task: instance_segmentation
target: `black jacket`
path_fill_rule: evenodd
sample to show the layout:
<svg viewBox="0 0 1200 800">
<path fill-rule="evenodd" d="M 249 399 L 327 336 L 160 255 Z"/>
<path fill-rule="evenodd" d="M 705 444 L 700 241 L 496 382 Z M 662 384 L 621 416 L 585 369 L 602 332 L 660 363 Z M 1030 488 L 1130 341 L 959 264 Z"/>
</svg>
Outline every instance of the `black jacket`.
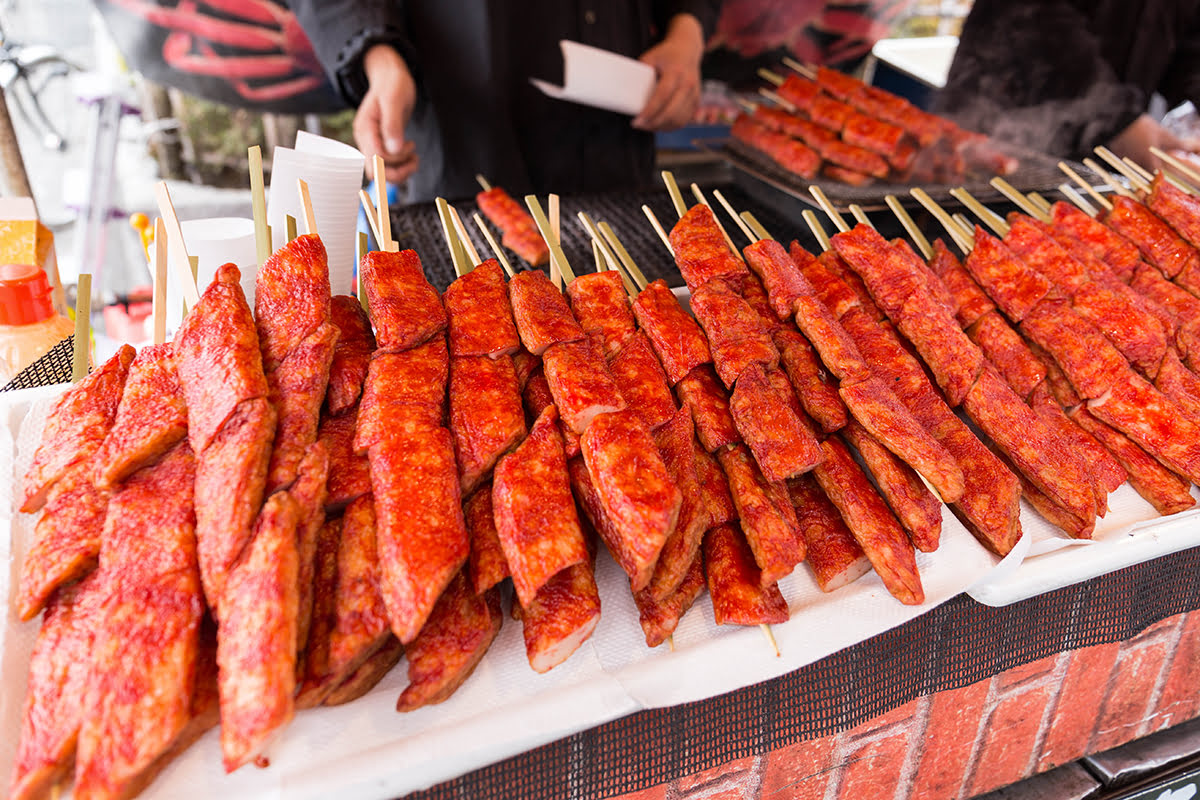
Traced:
<svg viewBox="0 0 1200 800">
<path fill-rule="evenodd" d="M 1081 157 L 1119 133 L 1147 108 L 1151 94 L 1161 92 L 1172 105 L 1190 99 L 1200 104 L 1200 0 L 977 0 L 966 21 L 945 89 L 939 94 L 938 107 L 966 127 L 1061 156 Z"/>
<path fill-rule="evenodd" d="M 718 3 L 712 0 L 656 0 L 652 2 L 597 0 L 294 0 L 289 4 L 313 44 L 319 59 L 348 101 L 356 106 L 366 88 L 361 67 L 362 53 L 374 42 L 391 43 L 404 56 L 418 84 L 419 100 L 406 134 L 417 146 L 421 166 L 404 191 L 409 202 L 425 201 L 438 194 L 453 198 L 472 195 L 478 188 L 473 176 L 480 172 L 512 193 L 593 191 L 643 185 L 652 178 L 653 135 L 632 129 L 629 117 L 549 99 L 528 82 L 531 76 L 562 84 L 562 60 L 558 40 L 571 39 L 637 57 L 659 39 L 667 21 L 678 12 L 693 13 L 710 33 L 715 24 Z"/>
</svg>

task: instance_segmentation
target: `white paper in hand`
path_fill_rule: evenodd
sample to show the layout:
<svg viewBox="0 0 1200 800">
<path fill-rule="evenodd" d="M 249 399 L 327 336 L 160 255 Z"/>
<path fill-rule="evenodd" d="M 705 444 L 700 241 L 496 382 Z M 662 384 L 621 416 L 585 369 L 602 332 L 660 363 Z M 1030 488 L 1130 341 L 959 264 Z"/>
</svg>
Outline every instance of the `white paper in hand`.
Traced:
<svg viewBox="0 0 1200 800">
<path fill-rule="evenodd" d="M 588 45 L 568 40 L 560 40 L 564 61 L 564 86 L 560 87 L 532 77 L 531 82 L 544 93 L 551 97 L 633 116 L 637 115 L 645 105 L 657 80 L 653 67 L 633 59 Z"/>
</svg>

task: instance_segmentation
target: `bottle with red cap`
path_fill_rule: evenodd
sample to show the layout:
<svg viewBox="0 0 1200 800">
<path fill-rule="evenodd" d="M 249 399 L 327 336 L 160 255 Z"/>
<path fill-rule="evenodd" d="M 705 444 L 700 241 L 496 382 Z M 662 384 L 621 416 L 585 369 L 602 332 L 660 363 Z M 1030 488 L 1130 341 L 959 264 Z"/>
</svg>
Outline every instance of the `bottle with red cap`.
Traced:
<svg viewBox="0 0 1200 800">
<path fill-rule="evenodd" d="M 48 352 L 62 340 L 71 336 L 74 331 L 74 322 L 56 313 L 53 300 L 53 290 L 44 271 L 37 266 L 26 264 L 0 265 L 0 385 L 7 383 L 22 370 Z"/>
</svg>

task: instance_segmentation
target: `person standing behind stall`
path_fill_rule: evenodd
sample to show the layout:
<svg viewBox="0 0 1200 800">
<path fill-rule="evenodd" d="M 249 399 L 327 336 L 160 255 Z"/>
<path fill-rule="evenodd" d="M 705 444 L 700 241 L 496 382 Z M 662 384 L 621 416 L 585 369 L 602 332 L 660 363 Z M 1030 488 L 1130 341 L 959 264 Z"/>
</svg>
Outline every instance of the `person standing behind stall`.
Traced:
<svg viewBox="0 0 1200 800">
<path fill-rule="evenodd" d="M 355 141 L 367 156 L 382 155 L 388 181 L 401 184 L 403 201 L 422 202 L 437 196 L 464 197 L 477 191 L 476 172 L 516 194 L 531 191 L 580 192 L 645 186 L 653 179 L 654 131 L 678 128 L 691 121 L 700 97 L 700 64 L 706 37 L 715 23 L 719 3 L 700 0 L 657 0 L 653 2 L 542 0 L 294 0 L 290 5 L 336 87 L 357 110 L 354 123 Z M 656 69 L 658 81 L 643 111 L 635 118 L 548 98 L 528 82 L 532 76 L 561 83 L 562 63 L 559 39 L 571 39 L 638 58 Z"/>
<path fill-rule="evenodd" d="M 1200 141 L 1177 138 L 1146 112 L 1152 95 L 1159 92 L 1172 106 L 1189 99 L 1200 106 L 1200 0 L 976 0 L 964 26 L 946 85 L 938 99 L 936 108 L 967 128 L 1059 156 L 1081 158 L 1101 144 L 1146 166 L 1158 166 L 1149 148 L 1200 152 Z"/>
</svg>

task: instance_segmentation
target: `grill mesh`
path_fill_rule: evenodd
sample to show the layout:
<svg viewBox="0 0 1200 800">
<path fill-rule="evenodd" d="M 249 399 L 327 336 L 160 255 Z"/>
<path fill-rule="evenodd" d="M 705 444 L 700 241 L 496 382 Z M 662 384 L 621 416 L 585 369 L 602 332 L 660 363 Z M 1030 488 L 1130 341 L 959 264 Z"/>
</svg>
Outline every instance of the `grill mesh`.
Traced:
<svg viewBox="0 0 1200 800">
<path fill-rule="evenodd" d="M 667 231 L 677 218 L 666 191 L 662 191 L 583 194 L 562 197 L 560 202 L 563 251 L 574 272 L 580 274 L 594 270 L 591 243 L 575 215 L 580 211 L 587 212 L 596 223 L 607 221 L 648 280 L 665 279 L 670 286 L 682 286 L 682 279 L 670 256 L 641 210 L 642 204 L 649 205 Z M 428 279 L 441 292 L 454 278 L 453 265 L 446 247 L 438 214 L 432 202 L 395 208 L 392 212 L 392 234 L 402 249 L 414 248 L 420 256 Z M 703 188 L 712 203 L 711 188 L 719 189 L 736 210 L 750 210 L 772 235 L 785 242 L 797 237 L 808 242 L 808 233 L 801 220 L 789 221 L 769 207 L 753 199 L 734 184 Z M 479 209 L 472 200 L 452 204 L 459 213 L 481 258 L 490 257 L 490 248 L 470 218 Z M 747 243 L 723 209 L 716 209 L 718 217 L 738 246 Z M 529 267 L 510 251 L 505 251 L 514 268 Z M 493 227 L 493 234 L 499 242 L 499 232 Z"/>
</svg>

